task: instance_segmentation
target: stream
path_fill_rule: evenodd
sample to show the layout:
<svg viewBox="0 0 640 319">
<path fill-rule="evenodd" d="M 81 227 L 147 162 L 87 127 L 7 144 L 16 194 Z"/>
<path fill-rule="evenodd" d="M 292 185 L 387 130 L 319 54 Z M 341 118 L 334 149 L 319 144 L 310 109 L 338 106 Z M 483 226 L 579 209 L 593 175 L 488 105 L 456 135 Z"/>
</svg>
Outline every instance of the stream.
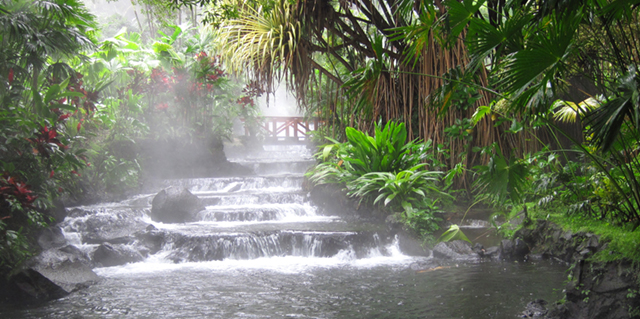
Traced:
<svg viewBox="0 0 640 319">
<path fill-rule="evenodd" d="M 269 146 L 247 157 L 229 157 L 234 161 L 254 169 L 258 176 L 246 177 L 166 180 L 159 188 L 171 186 L 186 187 L 206 204 L 206 210 L 199 214 L 199 222 L 168 224 L 152 221 L 149 216 L 153 194 L 140 195 L 122 202 L 69 208 L 70 215 L 60 224 L 68 241 L 90 256 L 99 244 L 94 238 L 116 238 L 152 225 L 164 238 L 160 248 L 140 261 L 117 266 L 94 268 L 102 280 L 94 285 L 63 298 L 30 308 L 0 309 L 0 318 L 519 318 L 527 303 L 536 299 L 555 301 L 562 297 L 561 290 L 566 279 L 566 265 L 544 260 L 521 262 L 482 261 L 477 259 L 459 260 L 442 260 L 433 257 L 409 256 L 400 251 L 397 237 L 384 226 L 343 218 L 324 212 L 312 204 L 302 187 L 304 171 L 314 163 L 308 148 L 300 145 Z M 488 223 L 474 223 L 469 228 L 484 230 Z"/>
</svg>

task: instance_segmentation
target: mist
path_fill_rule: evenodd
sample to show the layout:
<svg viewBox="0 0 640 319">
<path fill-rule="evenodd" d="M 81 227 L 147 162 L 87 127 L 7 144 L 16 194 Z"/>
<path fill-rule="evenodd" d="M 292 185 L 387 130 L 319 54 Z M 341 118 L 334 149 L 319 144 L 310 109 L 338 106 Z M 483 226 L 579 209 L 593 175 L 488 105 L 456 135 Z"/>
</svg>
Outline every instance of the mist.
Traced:
<svg viewBox="0 0 640 319">
<path fill-rule="evenodd" d="M 304 115 L 297 106 L 296 98 L 287 90 L 285 84 L 278 84 L 274 93 L 268 95 L 268 104 L 267 101 L 267 93 L 257 99 L 258 106 L 263 116 L 293 117 L 300 117 Z"/>
</svg>

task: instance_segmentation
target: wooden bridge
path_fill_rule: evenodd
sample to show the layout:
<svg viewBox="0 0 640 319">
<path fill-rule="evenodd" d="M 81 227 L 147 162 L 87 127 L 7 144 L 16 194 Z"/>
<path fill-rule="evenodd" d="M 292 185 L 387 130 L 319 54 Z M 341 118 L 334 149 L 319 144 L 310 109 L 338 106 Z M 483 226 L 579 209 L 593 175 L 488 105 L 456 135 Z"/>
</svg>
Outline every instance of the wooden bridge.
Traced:
<svg viewBox="0 0 640 319">
<path fill-rule="evenodd" d="M 317 129 L 324 124 L 324 120 L 317 118 L 291 117 L 264 117 L 261 133 L 265 135 L 265 144 L 288 144 L 305 143 L 308 138 L 307 132 L 308 133 Z M 250 135 L 248 130 L 245 126 L 245 134 Z"/>
</svg>

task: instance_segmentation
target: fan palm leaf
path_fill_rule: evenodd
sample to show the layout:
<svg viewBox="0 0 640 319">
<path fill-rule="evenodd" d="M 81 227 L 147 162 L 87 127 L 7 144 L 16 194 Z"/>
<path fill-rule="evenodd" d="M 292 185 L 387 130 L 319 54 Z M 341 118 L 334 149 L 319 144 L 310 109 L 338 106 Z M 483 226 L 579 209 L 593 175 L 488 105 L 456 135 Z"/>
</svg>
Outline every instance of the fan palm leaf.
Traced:
<svg viewBox="0 0 640 319">
<path fill-rule="evenodd" d="M 222 27 L 219 41 L 225 62 L 231 71 L 237 72 L 246 70 L 252 72 L 255 77 L 266 82 L 268 91 L 271 89 L 272 77 L 282 75 L 284 70 L 295 68 L 296 59 L 300 53 L 299 48 L 302 27 L 300 21 L 296 19 L 292 5 L 287 1 L 282 1 L 266 13 L 262 8 L 255 9 L 248 6 L 242 8 L 239 18 L 231 20 Z"/>
<path fill-rule="evenodd" d="M 636 135 L 640 126 L 640 75 L 638 71 L 635 67 L 631 67 L 628 74 L 620 78 L 620 82 L 618 88 L 617 96 L 604 102 L 600 107 L 589 112 L 586 117 L 586 122 L 589 126 L 587 133 L 593 135 L 592 141 L 597 146 L 606 151 L 610 149 L 619 135 L 622 128 L 627 124 L 631 126 Z"/>
</svg>

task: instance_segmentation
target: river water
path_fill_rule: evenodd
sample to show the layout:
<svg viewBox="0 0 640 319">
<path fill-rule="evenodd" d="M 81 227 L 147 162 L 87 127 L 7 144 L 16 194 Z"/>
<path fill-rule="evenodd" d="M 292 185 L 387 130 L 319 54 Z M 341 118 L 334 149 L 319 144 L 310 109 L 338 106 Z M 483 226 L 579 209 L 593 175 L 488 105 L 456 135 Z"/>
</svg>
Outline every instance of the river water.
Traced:
<svg viewBox="0 0 640 319">
<path fill-rule="evenodd" d="M 260 176 L 243 178 L 209 178 L 166 181 L 164 186 L 187 187 L 208 205 L 197 223 L 167 224 L 152 221 L 148 216 L 152 194 L 144 195 L 122 202 L 74 208 L 74 213 L 61 224 L 68 240 L 90 255 L 97 247 L 95 232 L 86 225 L 97 225 L 107 233 L 118 235 L 124 229 L 137 229 L 152 224 L 164 239 L 160 249 L 139 262 L 110 267 L 98 267 L 93 270 L 103 279 L 97 284 L 58 300 L 26 309 L 0 309 L 0 318 L 517 318 L 528 302 L 537 299 L 552 301 L 560 299 L 566 266 L 546 261 L 523 262 L 519 263 L 475 260 L 441 260 L 428 256 L 409 256 L 400 251 L 397 237 L 383 226 L 342 219 L 311 204 L 302 188 L 303 172 L 313 163 L 308 150 L 301 146 L 280 146 L 234 160 L 253 168 Z"/>
</svg>

